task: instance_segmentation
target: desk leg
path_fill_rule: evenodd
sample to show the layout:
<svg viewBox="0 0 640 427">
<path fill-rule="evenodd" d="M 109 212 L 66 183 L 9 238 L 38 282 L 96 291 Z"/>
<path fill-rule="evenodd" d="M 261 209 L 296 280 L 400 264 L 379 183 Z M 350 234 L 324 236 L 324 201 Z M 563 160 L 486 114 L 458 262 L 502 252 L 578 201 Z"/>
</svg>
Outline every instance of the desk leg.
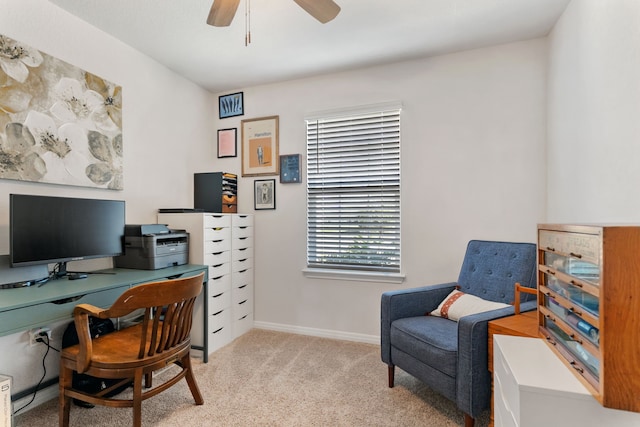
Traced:
<svg viewBox="0 0 640 427">
<path fill-rule="evenodd" d="M 203 316 L 203 362 L 208 364 L 208 314 L 209 310 L 208 309 L 208 278 L 206 273 L 205 275 L 205 281 L 203 285 L 204 287 Z"/>
</svg>

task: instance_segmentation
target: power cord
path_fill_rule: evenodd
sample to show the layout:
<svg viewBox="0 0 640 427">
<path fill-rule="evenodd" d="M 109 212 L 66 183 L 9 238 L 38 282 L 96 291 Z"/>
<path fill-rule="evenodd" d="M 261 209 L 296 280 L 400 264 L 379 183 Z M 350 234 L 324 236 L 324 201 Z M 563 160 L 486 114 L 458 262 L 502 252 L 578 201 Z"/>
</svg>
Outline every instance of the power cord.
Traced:
<svg viewBox="0 0 640 427">
<path fill-rule="evenodd" d="M 47 333 L 48 332 L 40 332 L 38 337 L 36 338 L 36 342 L 39 342 L 45 344 L 48 348 L 53 350 L 57 352 L 60 352 L 60 350 L 50 345 L 49 337 Z M 46 358 L 46 353 L 45 356 Z"/>
<path fill-rule="evenodd" d="M 46 367 L 45 361 L 50 349 L 60 352 L 61 351 L 49 345 L 49 338 L 46 332 L 40 332 L 38 338 L 35 340 L 42 343 L 46 345 L 47 349 L 42 359 L 43 374 L 35 388 L 33 395 L 30 401 L 20 408 L 14 411 L 13 415 L 17 414 L 28 406 L 34 401 L 39 388 L 44 380 L 47 372 Z"/>
</svg>

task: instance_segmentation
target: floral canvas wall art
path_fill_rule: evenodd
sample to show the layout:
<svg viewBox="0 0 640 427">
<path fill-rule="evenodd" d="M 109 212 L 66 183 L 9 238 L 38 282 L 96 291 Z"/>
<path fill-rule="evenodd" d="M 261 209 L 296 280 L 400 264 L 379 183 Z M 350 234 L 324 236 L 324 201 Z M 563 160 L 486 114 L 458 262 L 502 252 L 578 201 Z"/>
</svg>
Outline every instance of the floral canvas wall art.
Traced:
<svg viewBox="0 0 640 427">
<path fill-rule="evenodd" d="M 122 132 L 122 87 L 10 38 L 0 34 L 0 178 L 18 180 L 103 188 L 118 190 L 123 189 L 123 155 Z"/>
</svg>

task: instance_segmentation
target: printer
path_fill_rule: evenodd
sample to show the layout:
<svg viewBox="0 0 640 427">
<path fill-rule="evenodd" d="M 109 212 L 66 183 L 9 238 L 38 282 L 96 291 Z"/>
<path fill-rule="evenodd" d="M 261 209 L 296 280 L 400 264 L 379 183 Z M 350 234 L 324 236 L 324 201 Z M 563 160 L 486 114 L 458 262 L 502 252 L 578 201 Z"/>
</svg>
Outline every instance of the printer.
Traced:
<svg viewBox="0 0 640 427">
<path fill-rule="evenodd" d="M 146 224 L 142 225 L 125 225 L 124 244 L 124 255 L 114 257 L 115 267 L 149 270 L 154 270 L 162 268 L 187 264 L 189 250 L 188 246 L 189 234 L 184 230 L 172 230 L 163 224 Z"/>
</svg>

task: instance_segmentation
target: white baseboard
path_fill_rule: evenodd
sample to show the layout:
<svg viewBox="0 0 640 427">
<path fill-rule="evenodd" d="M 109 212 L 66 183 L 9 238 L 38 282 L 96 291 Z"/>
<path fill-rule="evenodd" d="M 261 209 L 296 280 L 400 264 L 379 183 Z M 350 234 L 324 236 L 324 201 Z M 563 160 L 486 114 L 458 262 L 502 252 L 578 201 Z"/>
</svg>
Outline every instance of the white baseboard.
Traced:
<svg viewBox="0 0 640 427">
<path fill-rule="evenodd" d="M 17 415 L 23 414 L 36 407 L 50 400 L 58 398 L 59 390 L 58 384 L 56 383 L 42 390 L 38 390 L 34 399 L 29 405 L 20 411 Z M 13 402 L 13 412 L 21 408 L 28 403 L 32 399 L 33 395 L 31 394 Z"/>
<path fill-rule="evenodd" d="M 380 345 L 380 336 L 353 333 L 331 330 L 304 327 L 266 322 L 258 321 L 254 321 L 254 327 L 260 329 L 270 330 L 319 337 L 366 343 Z"/>
</svg>

